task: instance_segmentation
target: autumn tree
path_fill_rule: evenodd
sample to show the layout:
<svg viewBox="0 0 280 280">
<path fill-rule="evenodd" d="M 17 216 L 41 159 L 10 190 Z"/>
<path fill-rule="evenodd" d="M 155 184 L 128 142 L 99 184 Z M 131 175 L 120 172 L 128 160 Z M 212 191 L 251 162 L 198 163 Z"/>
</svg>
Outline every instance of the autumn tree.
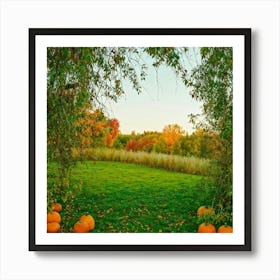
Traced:
<svg viewBox="0 0 280 280">
<path fill-rule="evenodd" d="M 100 109 L 96 109 L 94 110 L 91 105 L 92 104 L 87 104 L 89 105 L 84 108 L 83 109 L 83 113 L 81 118 L 77 120 L 76 124 L 76 128 L 79 136 L 80 137 L 79 141 L 80 145 L 79 144 L 78 148 L 86 148 L 94 146 L 97 146 L 100 142 L 100 144 L 104 141 L 102 140 L 105 135 L 109 120 L 108 119 Z"/>
<path fill-rule="evenodd" d="M 172 151 L 174 143 L 184 135 L 185 133 L 181 127 L 177 124 L 171 124 L 164 127 L 162 135 L 164 141 L 167 146 L 169 153 Z"/>
<path fill-rule="evenodd" d="M 105 142 L 106 146 L 111 147 L 114 143 L 115 140 L 118 135 L 119 131 L 119 127 L 120 125 L 118 120 L 114 118 L 109 120 L 107 126 L 108 130 L 106 134 L 105 135 Z"/>
<path fill-rule="evenodd" d="M 153 146 L 157 143 L 158 139 L 155 137 L 151 135 L 139 135 L 138 137 L 134 137 L 128 141 L 127 142 L 125 148 L 126 150 L 131 151 L 140 151 L 151 152 L 153 148 Z"/>
</svg>

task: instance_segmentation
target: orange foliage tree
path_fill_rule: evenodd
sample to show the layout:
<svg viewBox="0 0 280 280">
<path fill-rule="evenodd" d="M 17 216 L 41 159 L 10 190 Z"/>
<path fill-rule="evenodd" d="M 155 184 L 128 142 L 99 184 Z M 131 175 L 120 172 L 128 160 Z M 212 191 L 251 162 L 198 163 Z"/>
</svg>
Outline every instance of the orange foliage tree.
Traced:
<svg viewBox="0 0 280 280">
<path fill-rule="evenodd" d="M 106 146 L 110 147 L 114 144 L 114 140 L 115 140 L 119 133 L 119 127 L 120 125 L 118 120 L 114 118 L 112 119 L 110 119 L 107 125 L 108 130 L 106 134 L 105 135 L 105 142 Z"/>
<path fill-rule="evenodd" d="M 80 147 L 83 148 L 89 147 L 94 145 L 98 139 L 100 139 L 104 134 L 107 124 L 107 119 L 104 115 L 102 111 L 99 109 L 93 110 L 90 104 L 84 109 L 83 116 L 83 117 L 79 119 L 76 123 L 76 125 L 78 128 L 79 133 L 80 137 Z"/>
<path fill-rule="evenodd" d="M 108 146 L 112 146 L 113 142 L 117 136 L 119 132 L 119 121 L 116 119 L 108 119 L 104 114 L 101 109 L 93 109 L 91 104 L 88 104 L 84 110 L 82 116 L 76 123 L 76 124 L 80 138 L 80 148 L 95 147 L 104 145 Z"/>
<path fill-rule="evenodd" d="M 163 139 L 167 146 L 169 153 L 172 151 L 173 146 L 176 141 L 182 137 L 185 133 L 185 131 L 177 124 L 171 124 L 166 126 L 165 126 L 162 133 Z"/>
</svg>

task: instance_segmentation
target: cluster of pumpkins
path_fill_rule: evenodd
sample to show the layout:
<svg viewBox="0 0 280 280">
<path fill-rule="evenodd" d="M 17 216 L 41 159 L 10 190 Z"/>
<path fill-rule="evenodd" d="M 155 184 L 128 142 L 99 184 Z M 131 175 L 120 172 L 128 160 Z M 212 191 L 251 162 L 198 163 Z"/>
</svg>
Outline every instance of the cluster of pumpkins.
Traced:
<svg viewBox="0 0 280 280">
<path fill-rule="evenodd" d="M 52 212 L 47 213 L 47 232 L 50 233 L 55 233 L 59 231 L 60 229 L 60 227 L 61 217 L 59 213 L 62 211 L 62 205 L 58 203 L 56 203 L 52 205 Z"/>
<path fill-rule="evenodd" d="M 221 225 L 218 229 L 218 231 L 216 231 L 216 229 L 214 225 L 210 223 L 203 223 L 199 225 L 198 229 L 198 233 L 217 233 L 215 232 L 222 233 L 231 233 L 233 232 L 233 228 L 231 226 L 225 225 Z M 215 214 L 214 208 L 210 207 L 208 208 L 204 206 L 200 206 L 197 211 L 197 215 L 198 217 L 206 214 Z"/>
<path fill-rule="evenodd" d="M 52 206 L 52 212 L 47 213 L 47 232 L 50 233 L 57 233 L 60 229 L 60 227 L 61 217 L 59 213 L 62 211 L 62 205 L 58 203 L 54 203 Z M 73 229 L 74 233 L 87 233 L 91 230 L 93 230 L 95 226 L 95 222 L 94 218 L 90 215 L 83 215 L 79 218 L 81 219 L 75 223 Z"/>
<path fill-rule="evenodd" d="M 83 215 L 79 218 L 81 219 L 75 223 L 74 226 L 74 232 L 77 233 L 87 233 L 91 230 L 93 230 L 95 226 L 95 222 L 94 218 L 90 215 Z"/>
</svg>

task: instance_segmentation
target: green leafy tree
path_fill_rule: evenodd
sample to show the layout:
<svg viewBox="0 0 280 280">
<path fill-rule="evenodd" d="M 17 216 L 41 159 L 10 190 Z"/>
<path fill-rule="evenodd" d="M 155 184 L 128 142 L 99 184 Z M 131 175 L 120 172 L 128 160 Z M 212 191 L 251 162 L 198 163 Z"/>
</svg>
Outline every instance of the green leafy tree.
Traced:
<svg viewBox="0 0 280 280">
<path fill-rule="evenodd" d="M 116 139 L 113 145 L 113 148 L 120 149 L 124 149 L 128 141 L 130 141 L 131 137 L 130 135 L 119 134 Z"/>
<path fill-rule="evenodd" d="M 168 146 L 165 141 L 163 137 L 162 136 L 158 139 L 157 143 L 153 146 L 153 150 L 151 151 L 158 153 L 169 154 L 170 152 Z"/>
<path fill-rule="evenodd" d="M 202 122 L 197 121 L 197 116 L 191 116 L 191 118 L 198 126 L 216 133 L 221 137 L 223 146 L 222 153 L 216 159 L 216 178 L 217 194 L 215 198 L 216 202 L 231 210 L 232 208 L 232 121 L 232 109 L 233 105 L 232 101 L 233 95 L 233 76 L 232 72 L 233 50 L 229 47 L 215 48 L 200 48 L 201 59 L 201 63 L 194 69 L 185 83 L 191 90 L 192 97 L 202 103 Z"/>
</svg>

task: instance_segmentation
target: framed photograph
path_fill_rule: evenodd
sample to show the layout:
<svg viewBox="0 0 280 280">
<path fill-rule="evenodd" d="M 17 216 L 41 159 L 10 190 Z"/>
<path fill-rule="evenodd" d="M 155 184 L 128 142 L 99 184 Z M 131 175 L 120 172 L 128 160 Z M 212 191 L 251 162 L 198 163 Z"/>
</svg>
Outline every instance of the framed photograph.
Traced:
<svg viewBox="0 0 280 280">
<path fill-rule="evenodd" d="M 235 29 L 29 29 L 29 231 L 29 251 L 35 251 L 251 251 L 251 30 L 247 28 Z"/>
</svg>

